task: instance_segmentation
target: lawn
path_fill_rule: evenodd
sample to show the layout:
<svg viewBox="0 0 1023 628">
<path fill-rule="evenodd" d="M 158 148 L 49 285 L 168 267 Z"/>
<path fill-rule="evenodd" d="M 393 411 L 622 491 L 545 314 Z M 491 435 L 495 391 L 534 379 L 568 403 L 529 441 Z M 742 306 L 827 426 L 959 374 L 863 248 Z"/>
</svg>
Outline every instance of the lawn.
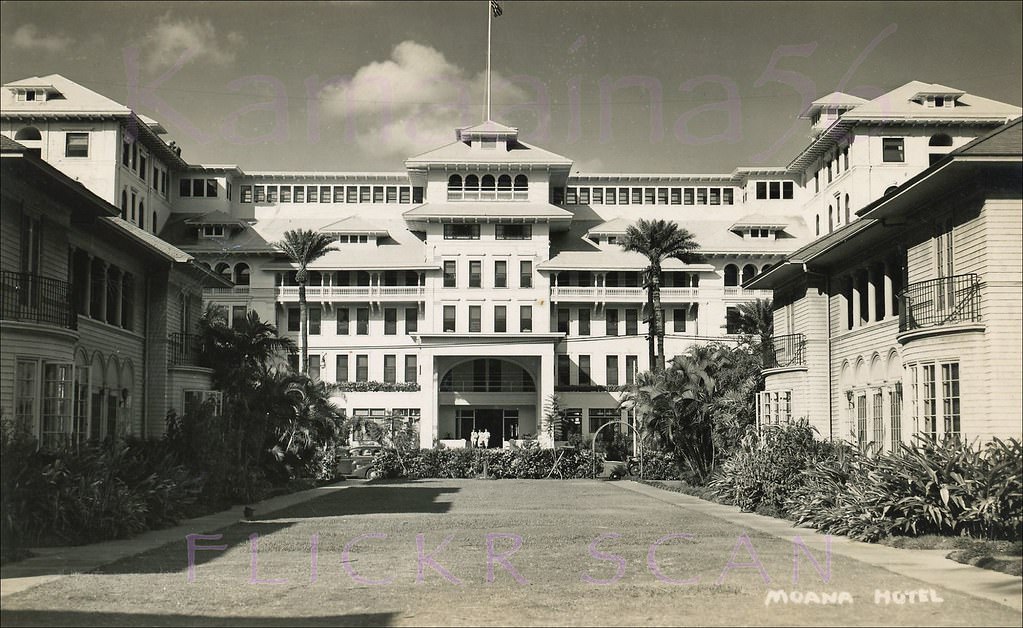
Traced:
<svg viewBox="0 0 1023 628">
<path fill-rule="evenodd" d="M 186 539 L 82 575 L 69 577 L 3 599 L 3 625 L 37 624 L 286 625 L 358 625 L 489 624 L 493 625 L 892 624 L 1019 625 L 1019 616 L 1008 608 L 948 590 L 934 589 L 942 601 L 897 605 L 875 604 L 875 590 L 902 591 L 935 587 L 835 554 L 826 584 L 804 552 L 799 560 L 798 583 L 793 583 L 793 544 L 790 540 L 746 530 L 600 481 L 434 480 L 430 481 L 359 484 L 278 512 L 256 512 L 255 519 L 218 531 L 223 538 L 197 541 L 200 546 L 227 544 L 227 550 L 196 550 L 193 582 L 189 582 Z M 852 604 L 764 604 L 769 590 L 847 594 Z M 825 573 L 824 537 L 800 530 L 813 557 Z M 663 538 L 683 533 L 692 537 Z"/>
</svg>

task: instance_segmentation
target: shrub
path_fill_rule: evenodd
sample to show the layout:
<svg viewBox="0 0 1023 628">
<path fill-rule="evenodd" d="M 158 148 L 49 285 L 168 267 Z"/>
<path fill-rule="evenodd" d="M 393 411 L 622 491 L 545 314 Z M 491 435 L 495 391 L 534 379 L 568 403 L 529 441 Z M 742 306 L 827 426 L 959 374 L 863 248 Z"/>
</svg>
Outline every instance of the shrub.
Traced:
<svg viewBox="0 0 1023 628">
<path fill-rule="evenodd" d="M 804 420 L 780 425 L 765 426 L 758 430 L 754 426 L 749 429 L 738 450 L 724 461 L 719 472 L 709 484 L 717 496 L 730 501 L 745 511 L 765 510 L 772 513 L 783 512 L 787 500 L 792 493 L 800 488 L 805 480 L 802 470 L 818 461 L 834 459 L 837 446 L 815 439 L 813 429 Z"/>
<path fill-rule="evenodd" d="M 1023 535 L 1023 447 L 1018 439 L 1007 442 L 995 440 L 979 448 L 953 440 L 939 443 L 921 439 L 897 452 L 871 456 L 853 451 L 839 464 L 821 464 L 803 472 L 803 487 L 789 496 L 788 509 L 797 521 L 830 532 L 870 541 L 895 534 L 916 536 L 923 534 L 960 535 L 1014 540 Z"/>
<path fill-rule="evenodd" d="M 499 478 L 542 479 L 549 477 L 559 479 L 592 477 L 593 458 L 588 450 L 580 451 L 569 448 L 559 450 L 530 448 L 513 450 L 443 449 L 428 449 L 401 451 L 393 449 L 384 450 L 374 462 L 374 468 L 388 478 L 420 479 L 431 478 L 474 478 L 483 474 L 485 465 L 488 477 Z"/>
</svg>

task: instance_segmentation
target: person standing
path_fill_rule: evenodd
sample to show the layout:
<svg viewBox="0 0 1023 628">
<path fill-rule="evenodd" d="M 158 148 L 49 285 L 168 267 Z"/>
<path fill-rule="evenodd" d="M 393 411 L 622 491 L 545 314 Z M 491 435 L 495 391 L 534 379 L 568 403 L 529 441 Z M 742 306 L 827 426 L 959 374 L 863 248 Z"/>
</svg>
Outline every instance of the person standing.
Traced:
<svg viewBox="0 0 1023 628">
<path fill-rule="evenodd" d="M 470 436 L 470 448 L 474 448 L 478 447 L 480 433 L 475 429 L 473 429 Z"/>
<path fill-rule="evenodd" d="M 481 434 L 482 446 L 484 448 L 489 448 L 489 440 L 491 435 L 489 429 L 485 428 Z"/>
</svg>

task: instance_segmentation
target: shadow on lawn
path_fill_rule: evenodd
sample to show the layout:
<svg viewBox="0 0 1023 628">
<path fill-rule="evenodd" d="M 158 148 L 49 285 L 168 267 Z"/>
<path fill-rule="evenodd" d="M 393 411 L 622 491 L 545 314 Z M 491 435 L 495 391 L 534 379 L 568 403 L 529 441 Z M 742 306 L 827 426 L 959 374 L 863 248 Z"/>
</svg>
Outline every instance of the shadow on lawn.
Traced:
<svg viewBox="0 0 1023 628">
<path fill-rule="evenodd" d="M 197 546 L 227 545 L 226 551 L 195 551 L 194 564 L 198 566 L 216 560 L 230 550 L 249 551 L 250 535 L 257 532 L 262 539 L 306 519 L 382 514 L 419 513 L 444 513 L 451 509 L 451 503 L 437 501 L 441 495 L 458 492 L 459 488 L 440 486 L 403 486 L 366 484 L 327 494 L 302 503 L 263 513 L 257 507 L 254 518 L 214 530 L 197 527 L 193 530 L 186 529 L 180 540 L 104 565 L 89 572 L 99 574 L 185 573 L 188 566 L 185 534 L 221 534 L 220 539 L 195 541 Z M 67 569 L 51 561 L 35 563 L 26 561 L 19 564 L 20 576 L 34 576 L 67 573 Z M 260 540 L 261 547 L 266 541 Z"/>
<path fill-rule="evenodd" d="M 289 616 L 270 617 L 250 616 L 222 617 L 203 615 L 112 613 L 101 612 L 69 611 L 14 610 L 2 612 L 3 626 L 239 626 L 386 626 L 391 624 L 396 613 L 375 613 L 301 617 Z"/>
</svg>

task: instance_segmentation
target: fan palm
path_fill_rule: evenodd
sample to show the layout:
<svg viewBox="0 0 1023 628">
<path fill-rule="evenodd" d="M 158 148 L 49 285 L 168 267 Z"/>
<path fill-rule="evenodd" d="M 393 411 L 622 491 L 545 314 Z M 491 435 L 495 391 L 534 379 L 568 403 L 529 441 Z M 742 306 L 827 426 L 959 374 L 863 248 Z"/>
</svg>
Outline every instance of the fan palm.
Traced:
<svg viewBox="0 0 1023 628">
<path fill-rule="evenodd" d="M 306 299 L 306 286 L 308 282 L 308 266 L 313 262 L 327 253 L 336 249 L 332 246 L 330 238 L 324 234 L 308 230 L 290 230 L 284 233 L 283 239 L 275 244 L 299 267 L 296 273 L 296 281 L 299 287 L 300 321 L 300 369 L 303 374 L 308 372 L 308 305 Z"/>
<path fill-rule="evenodd" d="M 649 260 L 647 285 L 653 307 L 651 317 L 654 322 L 654 334 L 656 338 L 656 349 L 649 362 L 655 371 L 663 371 L 665 367 L 664 344 L 664 323 L 661 305 L 660 290 L 662 264 L 669 259 L 677 259 L 685 263 L 695 262 L 698 258 L 697 250 L 699 246 L 690 232 L 673 221 L 640 219 L 635 225 L 630 225 L 620 245 L 627 251 L 639 252 Z"/>
</svg>

